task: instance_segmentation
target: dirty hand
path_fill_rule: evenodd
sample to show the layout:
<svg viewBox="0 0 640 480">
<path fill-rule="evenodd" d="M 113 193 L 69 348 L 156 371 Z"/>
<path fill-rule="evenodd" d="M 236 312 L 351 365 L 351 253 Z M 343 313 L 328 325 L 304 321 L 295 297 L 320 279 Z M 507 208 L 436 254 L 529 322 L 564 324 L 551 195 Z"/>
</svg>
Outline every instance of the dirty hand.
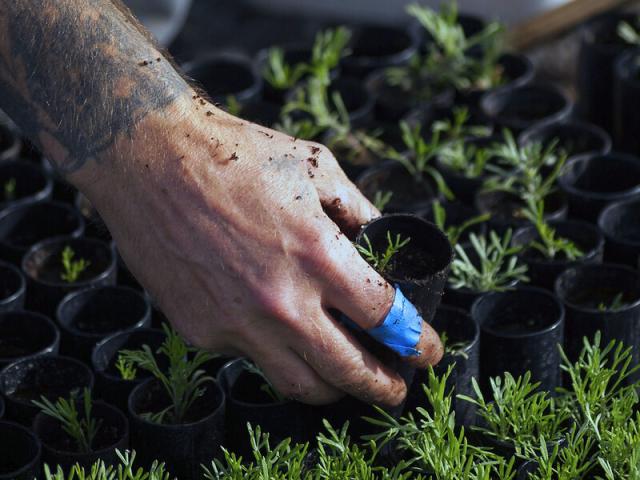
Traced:
<svg viewBox="0 0 640 480">
<path fill-rule="evenodd" d="M 255 360 L 282 394 L 312 403 L 331 402 L 344 392 L 384 404 L 398 404 L 407 390 L 402 380 L 359 345 L 352 335 L 331 316 L 332 308 L 342 312 L 366 330 L 380 324 L 393 302 L 393 290 L 359 256 L 343 232 L 352 232 L 377 213 L 346 178 L 330 154 L 322 146 L 296 140 L 227 115 L 198 96 L 148 38 L 142 28 L 120 3 L 106 0 L 27 0 L 5 3 L 0 32 L 0 105 L 68 179 L 88 197 L 107 223 L 128 266 L 144 287 L 148 289 L 176 329 L 195 345 L 222 352 L 244 354 Z M 442 348 L 435 333 L 425 323 L 419 347 L 424 353 L 410 361 L 423 365 L 439 360 Z"/>
</svg>

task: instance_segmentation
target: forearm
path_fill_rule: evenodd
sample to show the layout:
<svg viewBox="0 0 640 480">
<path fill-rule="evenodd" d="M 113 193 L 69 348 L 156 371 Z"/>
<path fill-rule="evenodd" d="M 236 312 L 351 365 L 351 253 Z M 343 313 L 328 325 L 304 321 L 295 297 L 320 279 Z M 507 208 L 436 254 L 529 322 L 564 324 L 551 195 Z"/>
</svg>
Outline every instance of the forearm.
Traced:
<svg viewBox="0 0 640 480">
<path fill-rule="evenodd" d="M 0 105 L 28 136 L 54 163 L 62 174 L 79 184 L 95 181 L 97 165 L 112 161 L 132 140 L 141 143 L 138 126 L 144 121 L 160 125 L 162 117 L 180 114 L 180 104 L 192 99 L 191 89 L 172 66 L 146 37 L 143 30 L 123 6 L 108 0 L 3 0 L 0 10 Z M 145 129 L 145 135 L 154 129 Z"/>
</svg>

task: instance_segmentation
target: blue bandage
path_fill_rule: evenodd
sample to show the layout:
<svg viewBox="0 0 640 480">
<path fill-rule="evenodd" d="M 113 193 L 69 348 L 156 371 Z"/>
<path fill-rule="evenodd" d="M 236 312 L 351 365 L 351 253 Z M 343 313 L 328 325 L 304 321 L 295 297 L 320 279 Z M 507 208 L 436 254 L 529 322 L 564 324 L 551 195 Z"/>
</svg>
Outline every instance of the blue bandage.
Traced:
<svg viewBox="0 0 640 480">
<path fill-rule="evenodd" d="M 389 312 L 381 325 L 373 329 L 366 331 L 369 335 L 379 342 L 383 344 L 403 357 L 415 356 L 419 356 L 422 352 L 416 348 L 419 341 L 422 329 L 422 318 L 411 302 L 404 296 L 399 287 L 396 286 L 394 302 Z M 348 326 L 358 328 L 351 320 L 343 317 Z"/>
</svg>

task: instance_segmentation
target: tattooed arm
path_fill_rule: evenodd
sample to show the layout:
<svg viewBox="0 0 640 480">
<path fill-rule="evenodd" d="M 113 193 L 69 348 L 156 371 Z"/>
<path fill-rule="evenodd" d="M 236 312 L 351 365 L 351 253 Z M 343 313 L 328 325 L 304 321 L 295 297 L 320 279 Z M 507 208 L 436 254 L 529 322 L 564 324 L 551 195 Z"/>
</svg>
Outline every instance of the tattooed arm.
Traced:
<svg viewBox="0 0 640 480">
<path fill-rule="evenodd" d="M 282 393 L 312 403 L 330 402 L 345 392 L 382 403 L 397 404 L 407 390 L 401 379 L 367 352 L 327 312 L 338 308 L 366 329 L 380 324 L 393 300 L 393 291 L 360 257 L 340 229 L 352 231 L 378 213 L 348 181 L 329 152 L 320 145 L 302 142 L 228 115 L 204 100 L 184 81 L 122 4 L 105 0 L 0 0 L 0 106 L 46 154 L 63 174 L 91 200 L 108 225 L 129 268 L 156 299 L 174 326 L 196 345 L 225 352 L 247 354 L 259 364 Z M 413 362 L 423 365 L 438 360 L 442 351 L 436 335 L 425 323 L 422 338 L 423 355 Z"/>
</svg>

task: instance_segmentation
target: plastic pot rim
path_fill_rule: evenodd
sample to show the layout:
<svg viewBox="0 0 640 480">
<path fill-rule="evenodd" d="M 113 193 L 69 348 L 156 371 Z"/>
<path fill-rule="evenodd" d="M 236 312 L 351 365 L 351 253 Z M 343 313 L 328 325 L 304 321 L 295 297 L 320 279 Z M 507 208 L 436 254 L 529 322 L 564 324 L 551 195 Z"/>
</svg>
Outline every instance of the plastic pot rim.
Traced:
<svg viewBox="0 0 640 480">
<path fill-rule="evenodd" d="M 614 210 L 626 207 L 633 205 L 637 205 L 638 210 L 640 210 L 640 198 L 636 199 L 630 199 L 613 202 L 606 206 L 599 215 L 597 223 L 598 227 L 605 237 L 625 246 L 636 247 L 640 247 L 640 240 L 634 241 L 623 239 L 614 235 L 609 228 L 606 227 L 606 217 Z"/>
<path fill-rule="evenodd" d="M 151 318 L 151 306 L 145 295 L 131 287 L 120 285 L 102 285 L 100 286 L 91 286 L 73 291 L 64 296 L 56 308 L 56 319 L 58 324 L 62 330 L 75 336 L 87 339 L 102 339 L 106 336 L 102 333 L 93 333 L 80 330 L 74 327 L 72 322 L 63 321 L 63 310 L 69 302 L 78 297 L 88 294 L 97 290 L 114 290 L 126 292 L 140 298 L 144 305 L 144 314 L 135 322 L 128 326 L 107 333 L 107 337 L 120 333 L 138 329 Z"/>
<path fill-rule="evenodd" d="M 41 442 L 35 433 L 28 428 L 22 425 L 12 421 L 4 420 L 0 420 L 0 426 L 7 425 L 11 427 L 22 431 L 27 436 L 31 438 L 36 448 L 36 453 L 33 459 L 18 470 L 5 474 L 0 474 L 0 479 L 11 480 L 29 470 L 33 468 L 40 461 L 42 453 L 42 446 Z"/>
<path fill-rule="evenodd" d="M 20 309 L 21 310 L 13 310 L 0 313 L 0 320 L 5 316 L 14 314 L 27 315 L 43 320 L 45 324 L 53 330 L 53 339 L 47 346 L 37 351 L 17 357 L 11 357 L 3 358 L 3 363 L 7 362 L 6 367 L 14 363 L 40 356 L 46 353 L 50 346 L 53 345 L 59 344 L 61 335 L 60 330 L 53 320 L 43 314 L 38 312 Z M 2 370 L 0 370 L 1 375 Z"/>
<path fill-rule="evenodd" d="M 11 303 L 21 296 L 26 293 L 26 279 L 24 274 L 14 265 L 8 262 L 0 261 L 0 269 L 5 268 L 11 270 L 14 274 L 18 276 L 19 280 L 19 286 L 16 292 L 13 293 L 7 297 L 0 299 L 0 307 Z"/>
<path fill-rule="evenodd" d="M 476 313 L 480 304 L 488 298 L 516 292 L 525 292 L 537 294 L 545 297 L 553 302 L 558 309 L 559 314 L 557 319 L 550 325 L 536 331 L 523 333 L 509 333 L 503 332 L 498 329 L 490 328 L 478 322 L 480 330 L 488 333 L 497 337 L 513 339 L 520 339 L 536 337 L 553 331 L 562 327 L 565 316 L 565 310 L 563 304 L 555 294 L 541 287 L 527 286 L 519 286 L 516 289 L 504 292 L 489 292 L 482 295 L 475 300 L 472 305 L 470 310 L 472 318 L 477 322 L 476 317 Z"/>
<path fill-rule="evenodd" d="M 640 273 L 636 270 L 624 264 L 612 263 L 600 263 L 598 264 L 585 264 L 570 267 L 560 274 L 554 283 L 554 294 L 562 303 L 574 310 L 584 313 L 600 314 L 607 313 L 623 313 L 634 309 L 640 307 L 640 296 L 633 302 L 613 311 L 602 311 L 596 308 L 589 308 L 569 301 L 562 293 L 561 288 L 563 277 L 568 276 L 569 272 L 574 272 L 578 270 L 597 269 L 607 268 L 607 269 L 623 271 L 640 277 Z"/>
</svg>

